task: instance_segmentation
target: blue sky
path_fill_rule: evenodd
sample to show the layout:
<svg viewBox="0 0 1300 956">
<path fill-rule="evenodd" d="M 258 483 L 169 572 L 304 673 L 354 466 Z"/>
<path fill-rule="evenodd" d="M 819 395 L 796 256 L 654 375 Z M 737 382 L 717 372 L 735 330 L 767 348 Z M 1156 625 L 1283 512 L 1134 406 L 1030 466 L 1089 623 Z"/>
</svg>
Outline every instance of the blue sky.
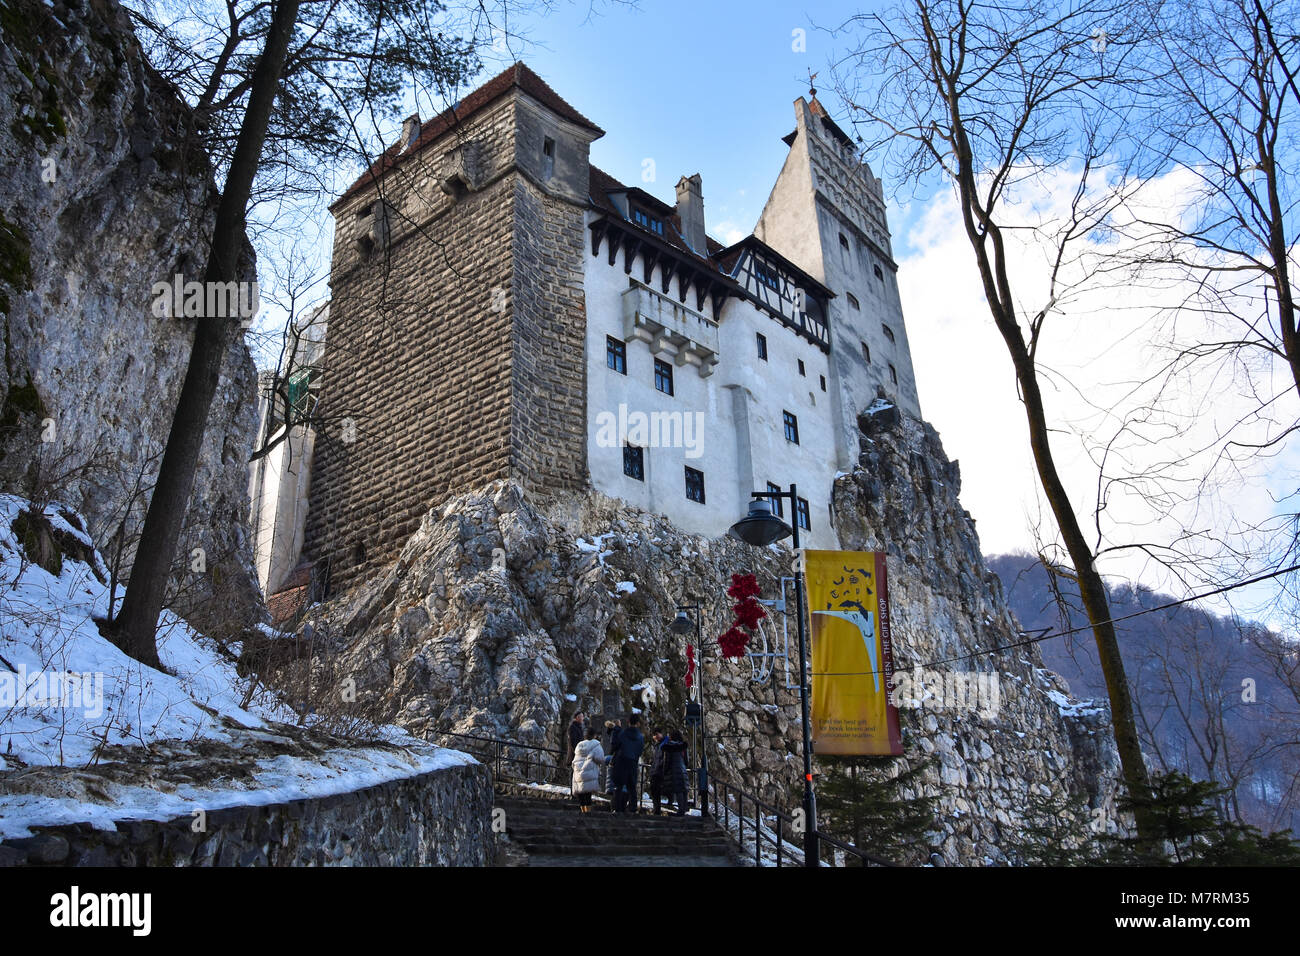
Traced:
<svg viewBox="0 0 1300 956">
<path fill-rule="evenodd" d="M 636 7 L 601 2 L 591 11 L 583 0 L 560 4 L 550 16 L 521 25 L 524 41 L 509 41 L 515 56 L 503 52 L 483 73 L 484 79 L 515 58 L 522 59 L 576 108 L 607 132 L 592 147 L 592 162 L 625 182 L 635 182 L 667 201 L 674 201 L 674 184 L 681 175 L 701 173 L 710 234 L 725 242 L 729 230 L 751 231 L 787 152 L 781 138 L 794 128 L 793 100 L 807 93 L 809 71 L 820 72 L 819 98 L 838 115 L 838 105 L 830 89 L 828 64 L 836 41 L 827 32 L 863 6 L 833 1 L 814 5 L 676 0 L 645 0 Z M 656 182 L 640 183 L 642 162 L 655 160 Z M 795 30 L 802 30 L 806 52 L 795 52 Z"/>
</svg>

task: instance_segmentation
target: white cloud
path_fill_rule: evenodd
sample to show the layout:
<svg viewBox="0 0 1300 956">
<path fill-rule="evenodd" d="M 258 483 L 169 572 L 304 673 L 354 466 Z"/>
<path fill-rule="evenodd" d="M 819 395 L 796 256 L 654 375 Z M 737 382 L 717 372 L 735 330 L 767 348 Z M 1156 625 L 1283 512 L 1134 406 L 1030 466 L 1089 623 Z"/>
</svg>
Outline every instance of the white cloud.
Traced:
<svg viewBox="0 0 1300 956">
<path fill-rule="evenodd" d="M 732 245 L 750 235 L 751 230 L 741 228 L 734 220 L 726 219 L 712 225 L 710 230 L 714 236 L 726 245 Z"/>
<path fill-rule="evenodd" d="M 1138 282 L 1115 274 L 1059 300 L 1047 323 L 1038 359 L 1045 370 L 1043 389 L 1054 431 L 1051 441 L 1067 488 L 1092 538 L 1099 470 L 1091 457 L 1128 422 L 1112 450 L 1106 473 L 1134 477 L 1156 464 L 1167 464 L 1212 441 L 1213 434 L 1257 405 L 1238 370 L 1226 365 L 1173 379 L 1158 397 L 1159 414 L 1135 418 L 1142 406 L 1156 399 L 1155 385 L 1143 384 L 1169 357 L 1163 343 L 1221 339 L 1237 320 L 1182 313 L 1174 324 L 1166 307 L 1194 291 L 1186 276 L 1163 274 Z M 1055 538 L 1049 511 L 1041 495 L 1011 361 L 992 320 L 954 195 L 946 191 L 911 209 L 910 251 L 900 259 L 899 282 L 924 415 L 940 430 L 948 455 L 961 461 L 964 505 L 975 517 L 985 553 L 1033 547 L 1032 525 L 1042 516 L 1045 536 Z M 1246 460 L 1242 474 L 1193 503 L 1173 499 L 1190 496 L 1195 480 L 1211 466 L 1206 454 L 1167 469 L 1172 498 L 1166 502 L 1149 501 L 1153 483 L 1113 486 L 1100 523 L 1105 544 L 1171 543 L 1185 530 L 1221 533 L 1276 513 L 1275 496 L 1295 491 L 1290 476 L 1300 470 L 1300 453 L 1288 446 L 1275 459 Z M 1010 279 L 1024 316 L 1039 311 L 1049 300 L 1049 244 L 1028 230 L 1009 232 Z M 1049 221 L 1064 214 L 1075 185 L 1071 171 L 1059 171 L 1041 184 L 1046 190 L 1029 202 L 1007 204 L 1002 221 L 1022 226 L 1041 213 Z M 1143 184 L 1142 202 L 1176 216 L 1190 193 L 1188 176 L 1175 174 Z M 1172 587 L 1166 576 L 1140 553 L 1129 552 L 1102 562 L 1103 571 Z M 1283 368 L 1256 367 L 1255 379 L 1285 393 L 1289 380 Z M 1091 235 L 1082 250 L 1089 254 L 1115 252 L 1120 242 L 1113 233 Z M 1229 305 L 1244 315 L 1260 304 L 1230 293 Z M 1261 436 L 1268 426 L 1248 423 L 1243 434 Z M 1282 397 L 1294 419 L 1295 394 Z"/>
</svg>

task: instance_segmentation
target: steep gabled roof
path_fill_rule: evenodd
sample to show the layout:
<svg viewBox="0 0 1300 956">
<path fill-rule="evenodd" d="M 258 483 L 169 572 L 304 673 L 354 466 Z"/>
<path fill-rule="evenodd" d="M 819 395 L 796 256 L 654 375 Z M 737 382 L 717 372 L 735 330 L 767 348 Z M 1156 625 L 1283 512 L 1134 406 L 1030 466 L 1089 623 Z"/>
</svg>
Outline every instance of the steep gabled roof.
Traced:
<svg viewBox="0 0 1300 956">
<path fill-rule="evenodd" d="M 837 297 L 835 293 L 810 274 L 757 237 L 751 234 L 731 246 L 721 250 L 713 256 L 724 273 L 734 276 L 742 252 L 747 249 L 754 250 L 779 267 L 797 278 L 805 289 L 828 299 Z"/>
<path fill-rule="evenodd" d="M 514 88 L 520 89 L 566 120 L 593 131 L 599 136 L 605 132 L 570 105 L 524 63 L 517 62 L 476 89 L 463 99 L 424 124 L 417 139 L 406 149 L 400 142 L 389 148 L 331 205 L 333 209 L 355 194 L 380 180 L 383 176 L 415 155 L 449 130 L 464 122 Z"/>
</svg>

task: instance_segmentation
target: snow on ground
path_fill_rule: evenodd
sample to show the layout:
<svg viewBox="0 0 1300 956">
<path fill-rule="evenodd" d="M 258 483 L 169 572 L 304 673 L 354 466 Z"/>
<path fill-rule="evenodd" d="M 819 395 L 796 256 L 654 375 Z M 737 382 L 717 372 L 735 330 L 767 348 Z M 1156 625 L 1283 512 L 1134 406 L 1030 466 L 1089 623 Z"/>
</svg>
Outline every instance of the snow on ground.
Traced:
<svg viewBox="0 0 1300 956">
<path fill-rule="evenodd" d="M 183 760 L 196 741 L 213 742 L 249 759 L 239 776 L 157 789 L 113 776 L 85 787 L 87 774 L 49 774 L 47 793 L 27 779 L 25 794 L 0 784 L 0 836 L 27 835 L 28 826 L 86 821 L 111 828 L 113 819 L 160 819 L 236 805 L 257 805 L 344 792 L 467 762 L 474 758 L 416 740 L 396 728 L 380 728 L 377 735 L 392 746 L 339 746 L 317 753 L 298 745 L 298 753 L 275 753 L 275 742 L 294 743 L 277 735 L 275 722 L 297 723 L 297 714 L 269 694 L 246 695 L 247 684 L 236 672 L 234 658 L 168 611 L 161 616 L 158 647 L 163 672 L 134 661 L 100 634 L 94 619 L 108 613 L 108 573 L 99 555 L 91 550 L 91 563 L 64 552 L 57 575 L 29 561 L 12 524 L 30 505 L 22 499 L 0 494 L 0 771 L 37 767 L 89 768 L 119 761 L 129 747 L 143 754 L 172 753 Z M 72 511 L 49 504 L 40 512 L 58 534 L 90 548 L 90 539 L 74 525 L 84 523 Z"/>
<path fill-rule="evenodd" d="M 160 619 L 159 656 L 169 674 L 154 670 L 130 658 L 101 635 L 93 618 L 108 614 L 108 589 L 89 564 L 65 556 L 58 577 L 24 559 L 11 523 L 27 505 L 22 499 L 0 495 L 0 755 L 31 765 L 86 765 L 107 745 L 143 746 L 154 740 L 209 738 L 230 741 L 223 717 L 248 728 L 265 728 L 265 719 L 294 720 L 296 715 L 275 701 L 246 711 L 234 664 L 175 615 L 165 611 Z M 52 525 L 88 545 L 88 538 L 69 524 L 52 504 L 43 510 Z M 101 562 L 97 570 L 105 580 L 108 576 Z M 119 585 L 117 607 L 123 592 Z"/>
<path fill-rule="evenodd" d="M 337 749 L 312 758 L 284 755 L 251 761 L 251 782 L 218 781 L 215 785 L 182 784 L 166 791 L 139 784 L 105 781 L 95 784 L 96 800 L 86 800 L 83 792 L 68 796 L 48 794 L 0 794 L 0 838 L 31 836 L 31 826 L 52 826 L 82 822 L 111 831 L 116 820 L 165 820 L 237 806 L 259 806 L 348 792 L 433 771 L 476 762 L 470 755 L 413 741 L 414 747 L 399 750 L 363 749 Z"/>
</svg>

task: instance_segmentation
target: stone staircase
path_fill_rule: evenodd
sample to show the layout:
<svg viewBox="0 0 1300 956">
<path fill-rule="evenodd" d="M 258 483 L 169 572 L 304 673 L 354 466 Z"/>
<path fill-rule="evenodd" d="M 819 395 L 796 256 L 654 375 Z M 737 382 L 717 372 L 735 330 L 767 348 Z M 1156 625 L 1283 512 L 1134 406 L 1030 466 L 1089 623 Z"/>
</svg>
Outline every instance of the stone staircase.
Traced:
<svg viewBox="0 0 1300 956">
<path fill-rule="evenodd" d="M 512 847 L 526 854 L 526 861 L 518 859 L 519 866 L 739 866 L 734 841 L 712 821 L 693 816 L 655 815 L 645 811 L 635 814 L 614 814 L 608 801 L 595 802 L 588 814 L 582 814 L 571 800 L 548 799 L 541 796 L 499 795 L 495 805 L 505 811 L 506 834 Z"/>
</svg>

